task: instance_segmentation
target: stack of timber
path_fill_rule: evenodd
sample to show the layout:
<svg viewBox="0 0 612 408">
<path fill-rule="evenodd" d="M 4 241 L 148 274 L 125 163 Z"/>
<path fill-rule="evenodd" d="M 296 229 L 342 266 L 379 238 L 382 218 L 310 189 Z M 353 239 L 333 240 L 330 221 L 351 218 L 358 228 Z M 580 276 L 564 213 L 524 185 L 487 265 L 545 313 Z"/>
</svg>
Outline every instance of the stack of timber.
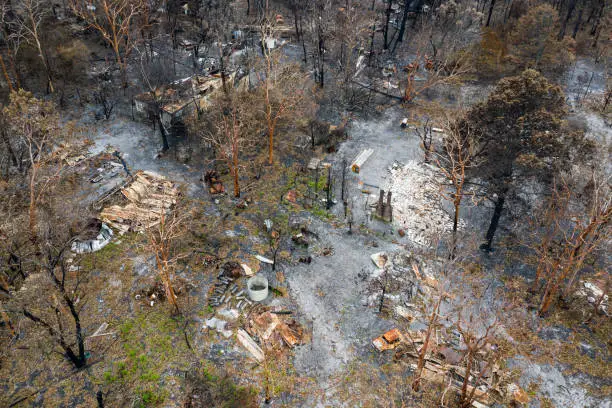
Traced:
<svg viewBox="0 0 612 408">
<path fill-rule="evenodd" d="M 121 189 L 122 194 L 129 202 L 125 206 L 115 205 L 104 208 L 99 217 L 122 234 L 129 231 L 136 231 L 140 232 L 159 224 L 162 215 L 167 214 L 175 203 L 179 192 L 175 184 L 159 174 L 148 171 L 140 171 L 134 175 L 132 183 Z"/>
</svg>

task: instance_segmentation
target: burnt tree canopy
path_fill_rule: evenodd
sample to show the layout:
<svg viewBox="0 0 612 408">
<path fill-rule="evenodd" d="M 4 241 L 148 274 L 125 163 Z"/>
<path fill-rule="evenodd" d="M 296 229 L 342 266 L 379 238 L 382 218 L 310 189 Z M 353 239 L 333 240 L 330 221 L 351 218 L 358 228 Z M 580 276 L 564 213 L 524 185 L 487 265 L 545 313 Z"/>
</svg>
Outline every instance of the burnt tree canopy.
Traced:
<svg viewBox="0 0 612 408">
<path fill-rule="evenodd" d="M 489 249 L 507 196 L 518 180 L 527 177 L 536 177 L 538 181 L 548 183 L 556 172 L 566 169 L 585 145 L 583 132 L 571 131 L 565 124 L 566 110 L 564 93 L 559 86 L 551 83 L 539 72 L 529 69 L 517 76 L 505 78 L 499 81 L 496 87 L 487 100 L 476 105 L 469 111 L 464 119 L 463 129 L 472 129 L 470 138 L 482 163 L 475 169 L 477 174 L 486 184 L 489 195 L 496 198 L 494 215 L 486 239 L 485 249 Z"/>
</svg>

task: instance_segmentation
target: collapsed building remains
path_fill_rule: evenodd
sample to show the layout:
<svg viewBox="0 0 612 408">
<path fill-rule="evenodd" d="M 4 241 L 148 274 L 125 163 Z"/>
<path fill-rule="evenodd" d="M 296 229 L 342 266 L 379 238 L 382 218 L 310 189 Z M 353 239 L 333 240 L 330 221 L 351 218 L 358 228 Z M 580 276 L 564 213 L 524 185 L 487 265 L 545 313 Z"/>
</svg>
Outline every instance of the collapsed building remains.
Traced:
<svg viewBox="0 0 612 408">
<path fill-rule="evenodd" d="M 129 202 L 125 205 L 112 205 L 103 209 L 100 215 L 101 219 L 117 230 L 122 234 L 129 231 L 143 231 L 158 224 L 162 216 L 167 213 L 176 202 L 179 192 L 175 183 L 158 174 L 148 171 L 139 171 L 134 176 L 131 183 L 121 189 L 122 194 Z"/>
</svg>

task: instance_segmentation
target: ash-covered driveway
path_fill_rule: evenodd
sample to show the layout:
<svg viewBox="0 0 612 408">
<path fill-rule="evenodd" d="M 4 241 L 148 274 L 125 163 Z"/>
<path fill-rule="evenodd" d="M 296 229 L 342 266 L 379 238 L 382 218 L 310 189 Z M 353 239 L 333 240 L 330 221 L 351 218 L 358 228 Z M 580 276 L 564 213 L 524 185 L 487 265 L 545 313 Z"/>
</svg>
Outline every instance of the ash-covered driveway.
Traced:
<svg viewBox="0 0 612 408">
<path fill-rule="evenodd" d="M 301 373 L 312 376 L 323 382 L 331 375 L 339 373 L 345 364 L 358 356 L 372 351 L 371 340 L 392 327 L 393 323 L 383 319 L 376 313 L 376 309 L 365 306 L 363 302 L 366 296 L 367 281 L 376 268 L 370 258 L 370 254 L 384 250 L 391 251 L 399 249 L 396 245 L 367 236 L 359 235 L 348 235 L 346 229 L 336 229 L 332 226 L 319 220 L 314 220 L 309 228 L 320 236 L 317 246 L 333 246 L 333 255 L 313 257 L 311 265 L 300 264 L 287 271 L 290 293 L 300 308 L 300 313 L 311 320 L 313 325 L 313 342 L 296 350 L 295 368 Z M 380 246 L 374 249 L 368 245 L 373 239 Z"/>
</svg>

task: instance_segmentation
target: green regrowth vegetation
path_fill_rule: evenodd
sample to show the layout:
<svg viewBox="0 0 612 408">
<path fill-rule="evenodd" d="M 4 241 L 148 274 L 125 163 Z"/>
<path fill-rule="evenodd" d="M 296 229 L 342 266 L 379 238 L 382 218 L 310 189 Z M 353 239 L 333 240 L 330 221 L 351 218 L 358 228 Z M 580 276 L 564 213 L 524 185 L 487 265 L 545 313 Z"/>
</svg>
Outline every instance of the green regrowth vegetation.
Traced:
<svg viewBox="0 0 612 408">
<path fill-rule="evenodd" d="M 190 353 L 184 339 L 182 318 L 173 318 L 163 311 L 154 311 L 147 313 L 142 313 L 123 322 L 119 327 L 119 340 L 121 344 L 121 357 L 114 361 L 103 373 L 101 384 L 108 387 L 121 386 L 132 390 L 136 406 L 147 407 L 162 403 L 169 392 L 164 387 L 166 383 L 164 372 L 171 368 L 182 370 L 188 369 Z"/>
</svg>

